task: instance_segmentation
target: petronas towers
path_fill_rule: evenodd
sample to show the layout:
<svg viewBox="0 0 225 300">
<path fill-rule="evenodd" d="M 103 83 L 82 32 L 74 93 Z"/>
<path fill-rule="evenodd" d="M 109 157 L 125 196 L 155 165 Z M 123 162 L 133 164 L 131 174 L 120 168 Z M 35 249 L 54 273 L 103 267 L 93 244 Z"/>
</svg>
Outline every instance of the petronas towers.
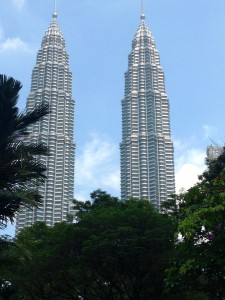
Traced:
<svg viewBox="0 0 225 300">
<path fill-rule="evenodd" d="M 122 133 L 121 154 L 121 198 L 126 199 L 132 196 L 143 199 L 147 199 L 160 208 L 160 202 L 169 198 L 175 191 L 173 149 L 173 145 L 170 135 L 169 102 L 165 91 L 164 74 L 160 62 L 159 54 L 156 48 L 154 39 L 145 22 L 145 17 L 143 13 L 141 15 L 141 22 L 134 39 L 132 43 L 132 50 L 129 56 L 128 63 L 128 69 L 125 75 L 125 94 L 122 103 Z"/>
<path fill-rule="evenodd" d="M 65 48 L 65 41 L 57 23 L 57 15 L 54 11 L 52 23 L 46 32 L 42 41 L 41 48 L 38 52 L 35 66 L 32 75 L 31 90 L 27 102 L 27 109 L 28 111 L 43 101 L 48 101 L 50 108 L 50 114 L 37 124 L 33 125 L 30 129 L 29 139 L 34 143 L 37 141 L 46 144 L 50 150 L 50 156 L 46 157 L 38 157 L 39 161 L 46 166 L 46 174 L 47 178 L 44 184 L 38 184 L 38 189 L 43 198 L 43 205 L 39 208 L 30 209 L 25 207 L 19 214 L 17 221 L 17 231 L 38 221 L 44 221 L 49 225 L 66 220 L 69 210 L 69 203 L 73 200 L 74 188 L 74 173 L 75 145 L 73 141 L 74 115 L 74 101 L 72 98 L 72 75 L 69 69 L 68 55 Z"/>
<path fill-rule="evenodd" d="M 175 189 L 174 174 L 173 145 L 170 135 L 169 102 L 165 91 L 164 74 L 161 66 L 158 52 L 155 45 L 154 39 L 145 22 L 145 17 L 142 12 L 141 21 L 132 44 L 132 49 L 128 61 L 128 69 L 125 75 L 125 91 L 122 103 L 122 141 L 120 146 L 121 154 L 121 199 L 133 197 L 149 200 L 159 208 L 161 201 L 168 199 Z M 43 205 L 37 209 L 24 208 L 19 214 L 17 220 L 17 231 L 38 221 L 44 221 L 49 225 L 66 220 L 68 215 L 70 202 L 73 198 L 74 188 L 74 177 L 75 145 L 73 139 L 74 117 L 74 101 L 72 97 L 72 75 L 69 69 L 68 55 L 65 48 L 65 41 L 57 23 L 57 15 L 55 10 L 52 21 L 42 40 L 41 48 L 38 52 L 36 63 L 32 75 L 31 90 L 27 100 L 27 111 L 43 101 L 48 101 L 51 113 L 37 124 L 30 128 L 29 140 L 43 142 L 49 147 L 51 155 L 47 157 L 38 157 L 39 161 L 46 166 L 46 182 L 37 186 L 43 198 Z"/>
</svg>

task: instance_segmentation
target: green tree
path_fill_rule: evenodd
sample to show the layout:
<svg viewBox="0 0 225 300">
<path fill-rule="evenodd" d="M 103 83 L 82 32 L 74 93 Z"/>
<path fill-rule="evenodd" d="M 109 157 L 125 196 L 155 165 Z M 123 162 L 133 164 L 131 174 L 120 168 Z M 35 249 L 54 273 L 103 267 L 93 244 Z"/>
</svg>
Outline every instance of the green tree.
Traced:
<svg viewBox="0 0 225 300">
<path fill-rule="evenodd" d="M 98 189 L 96 190 L 90 194 L 91 201 L 81 201 L 74 199 L 73 202 L 73 208 L 77 214 L 78 217 L 80 214 L 81 213 L 89 211 L 100 207 L 98 206 L 103 206 L 107 207 L 116 205 L 118 203 L 119 199 L 116 197 L 111 196 L 111 195 L 106 192 L 101 190 L 102 189 Z"/>
<path fill-rule="evenodd" d="M 0 75 L 0 154 L 0 226 L 6 225 L 8 220 L 13 221 L 15 214 L 19 209 L 21 205 L 38 205 L 41 201 L 40 197 L 36 190 L 27 188 L 27 182 L 35 182 L 38 180 L 44 180 L 45 176 L 44 175 L 45 167 L 36 160 L 36 155 L 48 155 L 48 150 L 46 146 L 41 143 L 33 144 L 25 141 L 25 139 L 28 135 L 28 127 L 38 121 L 44 116 L 49 113 L 48 104 L 44 103 L 41 104 L 30 111 L 20 112 L 16 105 L 19 97 L 19 92 L 22 86 L 18 81 L 4 75 Z"/>
<path fill-rule="evenodd" d="M 168 266 L 168 260 L 173 248 L 173 241 L 174 227 L 167 215 L 159 214 L 149 202 L 131 199 L 123 202 L 118 200 L 106 193 L 99 190 L 92 194 L 96 196 L 99 201 L 93 208 L 79 214 L 78 222 L 74 224 L 60 223 L 51 228 L 42 223 L 38 223 L 21 231 L 16 238 L 18 249 L 12 249 L 11 255 L 15 260 L 15 264 L 5 270 L 1 277 L 8 280 L 17 290 L 18 298 L 23 294 L 24 299 L 44 299 L 53 300 L 76 299 L 95 300 L 99 299 L 116 300 L 131 299 L 135 300 L 158 299 L 166 299 L 162 293 L 165 276 L 165 270 Z"/>
<path fill-rule="evenodd" d="M 168 265 L 168 257 L 173 248 L 173 227 L 167 216 L 159 214 L 148 201 L 131 199 L 123 202 L 118 200 L 114 205 L 108 206 L 102 205 L 95 209 L 83 214 L 79 223 L 81 227 L 91 230 L 91 235 L 85 242 L 82 253 L 83 261 L 85 261 L 86 274 L 90 274 L 90 277 L 86 279 L 89 283 L 88 292 L 90 296 L 89 299 L 164 299 L 162 293 L 165 276 L 164 272 Z"/>
<path fill-rule="evenodd" d="M 176 292 L 193 290 L 205 293 L 205 299 L 225 299 L 225 201 L 225 152 L 216 160 L 207 160 L 207 169 L 199 178 L 199 182 L 187 191 L 175 197 L 174 201 L 166 207 L 167 212 L 177 225 L 177 236 L 181 235 L 177 240 L 175 252 L 171 266 L 168 272 L 167 287 L 172 291 Z"/>
<path fill-rule="evenodd" d="M 6 236 L 1 236 L 0 243 L 0 299 L 2 300 L 6 300 L 15 299 L 12 297 L 16 294 L 16 290 L 8 280 L 6 280 L 4 276 L 2 278 L 2 274 L 4 273 L 4 270 L 6 270 L 14 265 L 15 265 L 15 260 L 13 256 L 10 254 L 12 254 L 11 249 L 15 248 L 16 246 L 13 240 L 10 236 L 4 235 Z M 14 298 L 17 299 L 19 298 Z"/>
</svg>

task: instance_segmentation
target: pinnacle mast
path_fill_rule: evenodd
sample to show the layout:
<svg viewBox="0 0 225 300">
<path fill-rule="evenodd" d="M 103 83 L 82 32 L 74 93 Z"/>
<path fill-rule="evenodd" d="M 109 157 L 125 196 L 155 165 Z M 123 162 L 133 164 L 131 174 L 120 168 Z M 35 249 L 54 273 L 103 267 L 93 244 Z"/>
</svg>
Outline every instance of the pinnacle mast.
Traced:
<svg viewBox="0 0 225 300">
<path fill-rule="evenodd" d="M 141 0 L 141 20 L 144 21 L 145 20 L 144 7 L 144 0 Z"/>
<path fill-rule="evenodd" d="M 54 9 L 53 18 L 56 19 L 57 18 L 56 5 L 56 0 L 54 0 Z"/>
</svg>

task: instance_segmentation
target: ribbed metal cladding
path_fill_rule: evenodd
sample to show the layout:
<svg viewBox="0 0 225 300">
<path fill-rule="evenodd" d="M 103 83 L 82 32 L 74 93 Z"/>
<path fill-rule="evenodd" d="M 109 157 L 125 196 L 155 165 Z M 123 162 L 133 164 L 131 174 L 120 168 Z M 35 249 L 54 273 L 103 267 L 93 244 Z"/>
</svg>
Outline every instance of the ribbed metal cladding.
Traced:
<svg viewBox="0 0 225 300">
<path fill-rule="evenodd" d="M 28 97 L 27 106 L 28 111 L 43 101 L 48 101 L 51 113 L 29 129 L 29 140 L 33 142 L 42 142 L 49 146 L 51 155 L 48 157 L 37 157 L 45 165 L 47 169 L 46 173 L 47 179 L 44 184 L 39 184 L 38 189 L 43 198 L 43 205 L 37 209 L 33 209 L 23 208 L 18 215 L 16 223 L 16 230 L 17 232 L 25 226 L 29 226 L 38 221 L 44 221 L 50 226 L 57 222 L 66 221 L 69 207 L 69 202 L 73 199 L 74 191 L 74 177 L 75 145 L 73 140 L 74 128 L 74 101 L 72 98 L 72 75 L 69 69 L 69 62 L 64 40 L 63 35 L 59 28 L 56 20 L 57 14 L 54 12 L 52 21 L 42 41 L 41 49 L 38 51 L 36 63 L 32 73 L 31 91 Z"/>
<path fill-rule="evenodd" d="M 165 90 L 164 73 L 160 64 L 160 60 L 158 52 L 156 48 L 154 39 L 145 22 L 144 14 L 142 13 L 141 18 L 141 22 L 132 43 L 132 50 L 128 58 L 128 69 L 125 75 L 125 94 L 122 103 L 122 142 L 120 146 L 121 152 L 121 198 L 126 199 L 130 197 L 135 197 L 149 200 L 159 208 L 161 201 L 169 199 L 171 194 L 174 194 L 175 190 L 173 145 L 170 134 L 169 103 Z"/>
</svg>

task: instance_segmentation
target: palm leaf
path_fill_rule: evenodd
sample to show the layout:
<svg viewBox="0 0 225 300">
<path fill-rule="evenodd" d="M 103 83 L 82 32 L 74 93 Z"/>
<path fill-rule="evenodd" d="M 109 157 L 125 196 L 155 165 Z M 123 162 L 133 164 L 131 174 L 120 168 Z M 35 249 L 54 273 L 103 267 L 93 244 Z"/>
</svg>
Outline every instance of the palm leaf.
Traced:
<svg viewBox="0 0 225 300">
<path fill-rule="evenodd" d="M 29 111 L 24 111 L 20 113 L 17 106 L 17 102 L 19 98 L 19 92 L 22 87 L 20 82 L 10 77 L 4 75 L 0 75 L 0 112 L 1 116 L 0 121 L 0 224 L 6 224 L 8 220 L 13 221 L 16 213 L 22 205 L 30 207 L 40 205 L 40 196 L 37 191 L 26 188 L 29 182 L 33 187 L 38 183 L 44 181 L 46 168 L 37 157 L 49 155 L 49 151 L 46 145 L 42 143 L 29 143 L 29 139 L 28 130 L 29 126 L 37 122 L 49 113 L 49 106 L 47 102 L 43 102 Z"/>
</svg>

